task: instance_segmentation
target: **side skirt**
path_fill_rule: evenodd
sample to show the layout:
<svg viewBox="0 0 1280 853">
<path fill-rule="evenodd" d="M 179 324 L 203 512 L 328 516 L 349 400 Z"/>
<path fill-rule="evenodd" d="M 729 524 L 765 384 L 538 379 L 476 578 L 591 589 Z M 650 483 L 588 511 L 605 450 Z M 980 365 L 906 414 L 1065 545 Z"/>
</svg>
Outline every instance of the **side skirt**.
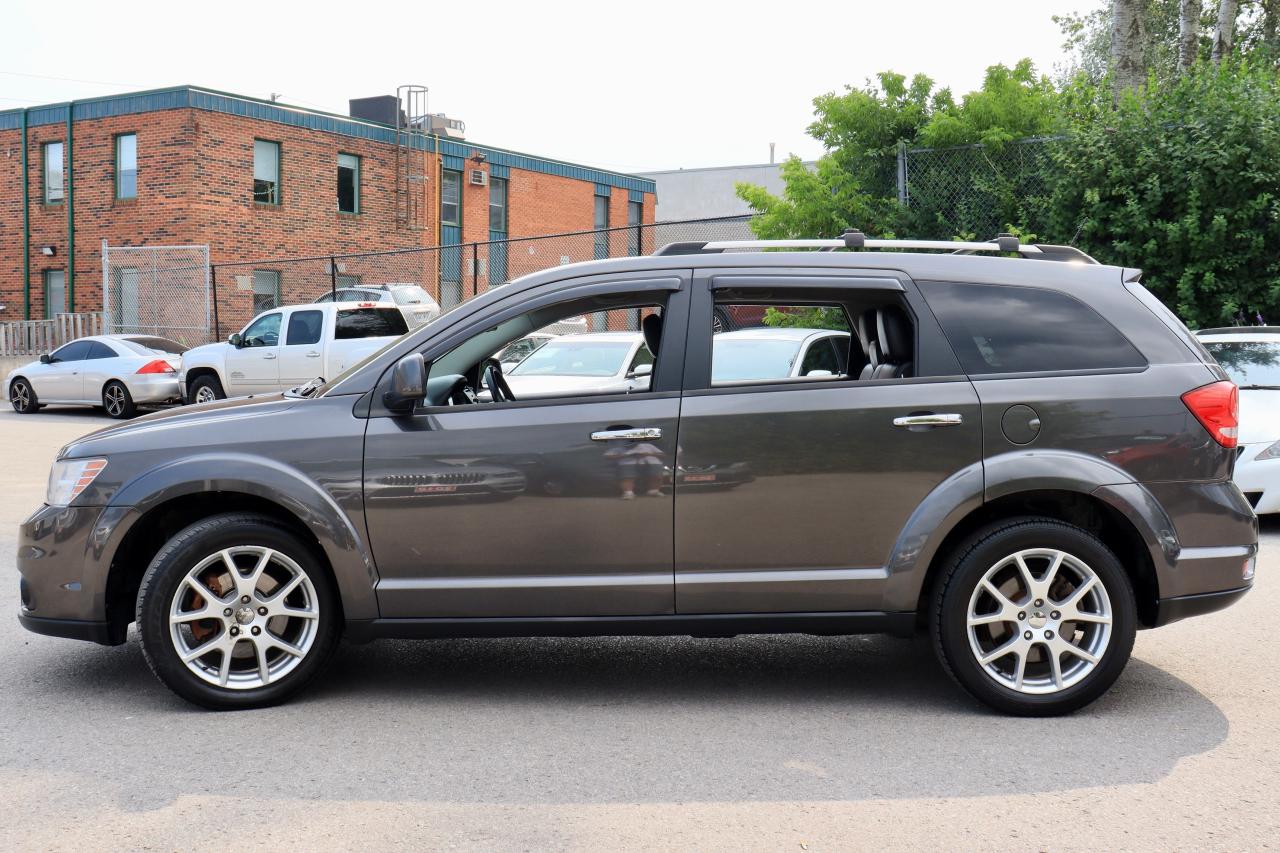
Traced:
<svg viewBox="0 0 1280 853">
<path fill-rule="evenodd" d="M 732 637 L 741 634 L 778 634 L 845 635 L 884 633 L 906 638 L 913 635 L 916 622 L 915 612 L 805 612 L 774 614 L 706 614 L 684 615 L 551 617 L 435 618 L 358 620 L 346 622 L 346 639 L 358 643 L 383 638 L 414 639 L 451 638 L 640 636 Z"/>
</svg>

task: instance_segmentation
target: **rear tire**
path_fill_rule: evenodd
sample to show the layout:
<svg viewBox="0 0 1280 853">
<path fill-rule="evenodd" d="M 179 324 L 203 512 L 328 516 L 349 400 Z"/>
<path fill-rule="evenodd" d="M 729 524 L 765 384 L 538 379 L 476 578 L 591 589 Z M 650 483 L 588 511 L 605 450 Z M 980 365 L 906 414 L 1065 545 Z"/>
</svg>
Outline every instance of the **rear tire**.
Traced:
<svg viewBox="0 0 1280 853">
<path fill-rule="evenodd" d="M 930 623 L 935 649 L 944 667 L 971 695 L 1002 713 L 1025 716 L 1051 716 L 1071 713 L 1095 700 L 1115 682 L 1129 660 L 1138 621 L 1131 581 L 1113 552 L 1087 531 L 1050 518 L 1023 518 L 994 523 L 977 532 L 954 552 L 937 583 L 931 602 Z"/>
<path fill-rule="evenodd" d="M 205 375 L 198 378 L 190 385 L 189 395 L 190 403 L 195 404 L 225 399 L 226 395 L 220 382 L 216 376 Z"/>
<path fill-rule="evenodd" d="M 42 407 L 39 403 L 34 389 L 24 377 L 17 377 L 11 382 L 9 390 L 9 398 L 14 410 L 20 414 L 32 414 Z"/>
<path fill-rule="evenodd" d="M 130 419 L 137 414 L 136 406 L 126 386 L 118 380 L 111 380 L 103 387 L 102 398 L 103 406 L 108 416 L 114 419 Z"/>
<path fill-rule="evenodd" d="M 174 536 L 155 557 L 141 582 L 136 617 L 143 653 L 154 674 L 171 690 L 191 702 L 216 711 L 263 707 L 283 702 L 299 691 L 322 669 L 336 647 L 340 632 L 341 612 L 337 595 L 319 554 L 293 532 L 268 516 L 235 512 L 200 521 Z M 228 555 L 238 577 L 231 577 Z"/>
</svg>

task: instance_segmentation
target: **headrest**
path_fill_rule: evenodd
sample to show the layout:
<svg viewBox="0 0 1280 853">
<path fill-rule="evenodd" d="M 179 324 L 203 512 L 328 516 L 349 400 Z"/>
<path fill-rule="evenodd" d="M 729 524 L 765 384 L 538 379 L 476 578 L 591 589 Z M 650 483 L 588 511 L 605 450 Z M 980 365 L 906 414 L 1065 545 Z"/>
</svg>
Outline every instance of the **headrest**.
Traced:
<svg viewBox="0 0 1280 853">
<path fill-rule="evenodd" d="M 913 358 L 912 343 L 912 325 L 909 317 L 901 307 L 894 305 L 888 305 L 877 310 L 878 339 L 883 361 L 897 363 L 909 361 Z"/>
<path fill-rule="evenodd" d="M 663 326 L 663 317 L 659 314 L 648 314 L 641 320 L 641 329 L 647 349 L 653 357 L 657 358 L 661 341 Z"/>
<path fill-rule="evenodd" d="M 877 314 L 876 309 L 867 309 L 857 319 L 855 325 L 855 331 L 864 351 L 870 353 L 870 344 L 877 339 Z"/>
</svg>

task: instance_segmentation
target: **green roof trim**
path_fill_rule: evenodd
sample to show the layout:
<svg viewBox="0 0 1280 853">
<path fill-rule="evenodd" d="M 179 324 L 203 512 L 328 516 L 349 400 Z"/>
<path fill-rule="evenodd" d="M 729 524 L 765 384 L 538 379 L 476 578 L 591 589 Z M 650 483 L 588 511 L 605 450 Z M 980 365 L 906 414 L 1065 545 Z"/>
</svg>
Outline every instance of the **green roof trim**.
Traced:
<svg viewBox="0 0 1280 853">
<path fill-rule="evenodd" d="M 391 144 L 396 142 L 395 128 L 377 123 L 194 86 L 182 86 L 74 101 L 74 120 L 91 119 L 183 108 L 200 109 Z M 632 191 L 654 193 L 655 186 L 652 180 L 464 141 L 442 139 L 438 140 L 439 151 L 447 157 L 467 158 L 474 152 L 483 153 L 490 165 L 551 174 Z M 26 110 L 29 127 L 66 122 L 70 102 L 32 107 Z M 0 111 L 0 131 L 20 128 L 24 109 Z M 435 139 L 422 136 L 416 146 L 429 151 L 435 150 Z"/>
</svg>

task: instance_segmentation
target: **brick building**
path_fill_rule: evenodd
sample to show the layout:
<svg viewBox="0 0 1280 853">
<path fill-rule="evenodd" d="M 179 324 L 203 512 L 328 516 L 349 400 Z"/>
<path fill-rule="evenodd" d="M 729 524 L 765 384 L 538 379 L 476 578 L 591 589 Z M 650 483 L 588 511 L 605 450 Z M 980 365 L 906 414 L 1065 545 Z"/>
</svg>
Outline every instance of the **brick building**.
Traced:
<svg viewBox="0 0 1280 853">
<path fill-rule="evenodd" d="M 117 246 L 208 244 L 212 263 L 449 245 L 654 222 L 655 197 L 653 181 L 440 136 L 399 134 L 387 124 L 292 107 L 194 87 L 181 87 L 0 112 L 0 321 L 43 317 L 59 311 L 103 310 L 101 242 Z M 451 250 L 421 253 L 420 268 L 370 271 L 363 280 L 415 280 L 449 304 L 467 293 L 527 271 L 531 245 L 516 263 L 507 249 Z M 254 269 L 252 263 L 219 290 L 218 304 L 230 322 L 253 311 L 256 299 L 272 296 L 285 302 L 315 295 L 315 278 L 340 270 L 341 283 L 362 280 L 355 263 L 317 266 L 309 281 L 294 281 L 294 267 Z M 626 232 L 597 237 L 596 254 L 625 254 Z M 535 260 L 543 267 L 564 261 L 562 256 Z"/>
</svg>

